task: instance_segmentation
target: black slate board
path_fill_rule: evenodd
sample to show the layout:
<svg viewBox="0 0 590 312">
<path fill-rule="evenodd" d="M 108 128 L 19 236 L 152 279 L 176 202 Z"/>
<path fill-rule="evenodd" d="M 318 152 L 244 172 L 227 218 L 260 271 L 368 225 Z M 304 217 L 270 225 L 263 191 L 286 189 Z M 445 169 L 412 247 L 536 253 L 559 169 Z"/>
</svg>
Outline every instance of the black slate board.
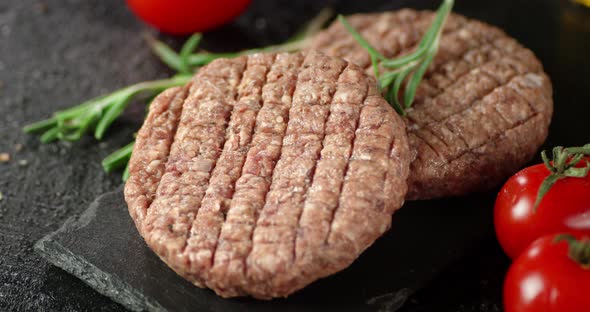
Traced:
<svg viewBox="0 0 590 312">
<path fill-rule="evenodd" d="M 101 196 L 79 217 L 70 219 L 57 231 L 43 238 L 35 245 L 35 249 L 53 264 L 76 276 L 101 293 L 134 311 L 265 311 L 322 311 L 330 310 L 381 311 L 396 311 L 417 290 L 424 286 L 482 237 L 491 220 L 491 204 L 483 208 L 480 203 L 494 203 L 490 196 L 484 200 L 478 196 L 433 202 L 410 202 L 394 215 L 392 229 L 372 246 L 347 270 L 319 281 L 288 298 L 269 301 L 260 301 L 248 298 L 224 299 L 217 296 L 210 290 L 197 288 L 174 273 L 145 245 L 128 214 L 121 189 Z"/>
</svg>

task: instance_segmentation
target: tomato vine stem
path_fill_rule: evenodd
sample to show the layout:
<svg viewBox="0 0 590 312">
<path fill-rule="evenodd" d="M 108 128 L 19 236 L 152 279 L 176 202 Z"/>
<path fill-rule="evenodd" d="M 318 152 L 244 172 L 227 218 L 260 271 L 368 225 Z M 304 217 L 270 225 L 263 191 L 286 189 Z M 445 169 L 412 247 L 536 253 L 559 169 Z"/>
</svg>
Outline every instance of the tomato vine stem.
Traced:
<svg viewBox="0 0 590 312">
<path fill-rule="evenodd" d="M 540 153 L 544 164 L 550 172 L 550 173 L 544 180 L 539 188 L 534 206 L 534 212 L 538 208 L 543 198 L 555 183 L 559 180 L 565 178 L 583 178 L 587 176 L 590 171 L 590 162 L 584 159 L 584 156 L 590 156 L 590 144 L 578 147 L 571 147 L 565 148 L 561 146 L 554 147 L 552 151 L 552 160 L 549 159 L 545 150 Z M 585 162 L 585 166 L 578 166 L 578 164 L 583 161 Z"/>
<path fill-rule="evenodd" d="M 586 238 L 580 240 L 576 239 L 573 235 L 569 234 L 561 234 L 556 236 L 554 242 L 557 243 L 562 241 L 566 241 L 568 245 L 568 255 L 572 260 L 581 265 L 582 268 L 586 269 L 590 269 L 590 239 Z"/>
</svg>

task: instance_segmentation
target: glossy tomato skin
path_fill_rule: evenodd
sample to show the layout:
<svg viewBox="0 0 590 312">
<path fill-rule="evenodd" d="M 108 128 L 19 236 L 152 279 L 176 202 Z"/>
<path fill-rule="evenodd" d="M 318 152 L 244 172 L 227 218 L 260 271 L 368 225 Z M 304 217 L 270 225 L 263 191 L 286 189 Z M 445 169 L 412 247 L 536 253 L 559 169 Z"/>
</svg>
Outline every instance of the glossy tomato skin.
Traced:
<svg viewBox="0 0 590 312">
<path fill-rule="evenodd" d="M 494 213 L 494 221 L 497 237 L 503 249 L 513 260 L 534 240 L 544 235 L 562 232 L 568 232 L 590 235 L 590 175 L 584 178 L 566 178 L 558 180 L 544 197 L 536 211 L 532 210 L 540 185 L 550 172 L 542 163 L 523 169 L 508 180 L 501 190 L 497 197 Z"/>
<path fill-rule="evenodd" d="M 144 21 L 164 32 L 179 35 L 205 31 L 228 22 L 244 11 L 252 0 L 127 0 L 127 3 L 131 10 Z"/>
<path fill-rule="evenodd" d="M 505 279 L 504 288 L 504 312 L 590 312 L 590 269 L 582 266 L 568 257 L 568 244 L 564 241 L 554 242 L 556 234 L 543 236 L 531 244 L 512 264 Z M 585 238 L 590 240 L 590 236 L 576 235 L 577 239 Z"/>
</svg>

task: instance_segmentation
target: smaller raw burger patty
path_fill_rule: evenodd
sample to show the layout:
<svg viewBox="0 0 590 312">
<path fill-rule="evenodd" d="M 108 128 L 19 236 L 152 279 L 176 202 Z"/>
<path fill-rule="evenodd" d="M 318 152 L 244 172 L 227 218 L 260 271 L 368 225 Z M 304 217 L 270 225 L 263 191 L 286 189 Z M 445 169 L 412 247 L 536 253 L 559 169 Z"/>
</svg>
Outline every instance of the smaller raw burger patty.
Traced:
<svg viewBox="0 0 590 312">
<path fill-rule="evenodd" d="M 414 104 L 407 112 L 406 121 L 413 160 L 410 171 L 408 199 L 426 199 L 460 195 L 489 189 L 500 183 L 531 159 L 546 138 L 553 108 L 551 84 L 540 63 L 531 51 L 525 48 L 498 28 L 452 13 L 446 22 L 438 52 L 418 89 Z M 434 18 L 434 12 L 405 9 L 399 11 L 374 14 L 360 14 L 351 16 L 346 19 L 377 49 L 387 57 L 394 58 L 414 51 L 418 43 Z M 372 75 L 369 56 L 338 21 L 317 36 L 309 47 L 330 55 L 341 57 L 366 69 Z"/>
<path fill-rule="evenodd" d="M 211 288 L 223 297 L 247 295 L 262 298 L 286 296 L 316 280 L 346 268 L 390 226 L 391 216 L 402 204 L 406 195 L 410 156 L 404 123 L 378 93 L 374 79 L 366 75 L 362 69 L 341 59 L 310 52 L 291 54 L 258 54 L 231 59 L 217 60 L 202 68 L 187 86 L 167 90 L 156 98 L 138 135 L 130 163 L 130 176 L 125 188 L 125 196 L 132 218 L 148 245 L 175 271 L 198 286 Z"/>
</svg>

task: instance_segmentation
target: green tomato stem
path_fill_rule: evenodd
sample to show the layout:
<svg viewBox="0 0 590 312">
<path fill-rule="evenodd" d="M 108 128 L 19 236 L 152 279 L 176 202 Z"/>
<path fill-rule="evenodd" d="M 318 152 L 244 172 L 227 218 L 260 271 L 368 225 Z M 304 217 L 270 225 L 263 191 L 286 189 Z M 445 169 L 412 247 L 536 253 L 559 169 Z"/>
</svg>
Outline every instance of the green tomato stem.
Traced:
<svg viewBox="0 0 590 312">
<path fill-rule="evenodd" d="M 586 238 L 580 240 L 576 239 L 573 235 L 569 234 L 560 234 L 555 237 L 554 242 L 556 243 L 564 241 L 568 244 L 568 257 L 574 261 L 578 264 L 584 269 L 590 269 L 590 239 Z"/>
<path fill-rule="evenodd" d="M 558 180 L 565 178 L 583 178 L 587 176 L 590 171 L 590 162 L 584 160 L 587 165 L 582 167 L 577 166 L 584 158 L 584 156 L 590 155 L 590 144 L 585 145 L 580 147 L 572 147 L 564 148 L 561 146 L 554 147 L 552 151 L 553 160 L 550 160 L 547 155 L 546 151 L 541 151 L 541 156 L 544 164 L 550 173 L 543 181 L 540 186 L 537 195 L 534 206 L 534 211 L 536 211 L 541 202 L 544 197 Z"/>
</svg>

